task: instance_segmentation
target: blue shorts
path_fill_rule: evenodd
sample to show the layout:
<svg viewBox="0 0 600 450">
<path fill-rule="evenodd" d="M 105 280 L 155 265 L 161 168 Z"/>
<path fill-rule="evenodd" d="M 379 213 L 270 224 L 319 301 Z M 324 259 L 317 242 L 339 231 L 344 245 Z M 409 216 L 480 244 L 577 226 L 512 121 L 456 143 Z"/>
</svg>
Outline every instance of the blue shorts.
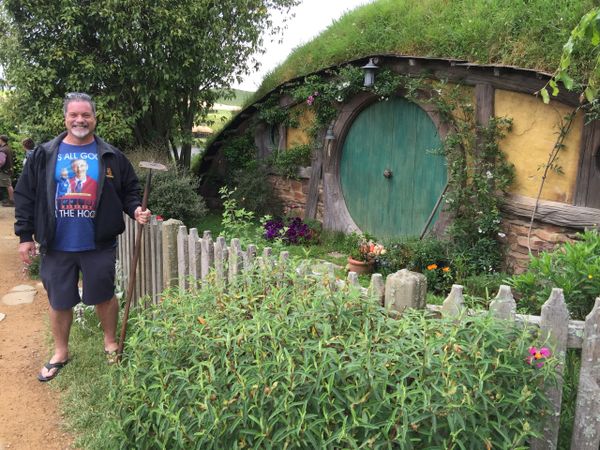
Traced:
<svg viewBox="0 0 600 450">
<path fill-rule="evenodd" d="M 112 247 L 104 249 L 79 252 L 66 252 L 49 250 L 41 257 L 40 276 L 48 295 L 51 307 L 56 310 L 67 310 L 72 308 L 81 301 L 78 288 L 79 277 L 81 271 L 83 289 L 82 294 L 84 305 L 95 305 L 111 299 L 114 295 L 116 252 L 116 248 Z"/>
</svg>

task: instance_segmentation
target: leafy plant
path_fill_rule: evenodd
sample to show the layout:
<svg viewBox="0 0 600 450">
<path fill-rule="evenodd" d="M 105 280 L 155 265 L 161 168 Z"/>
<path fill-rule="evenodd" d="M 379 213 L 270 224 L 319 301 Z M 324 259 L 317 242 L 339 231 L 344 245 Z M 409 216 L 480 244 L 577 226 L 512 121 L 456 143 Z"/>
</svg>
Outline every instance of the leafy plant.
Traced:
<svg viewBox="0 0 600 450">
<path fill-rule="evenodd" d="M 277 216 L 281 215 L 283 209 L 283 205 L 272 184 L 268 182 L 269 172 L 267 167 L 255 160 L 249 162 L 245 168 L 234 171 L 227 184 L 232 191 L 231 198 L 236 200 L 238 206 L 253 212 L 258 216 L 268 215 Z"/>
<path fill-rule="evenodd" d="M 219 191 L 223 204 L 223 209 L 221 225 L 222 225 L 222 234 L 227 238 L 237 238 L 243 241 L 251 240 L 257 236 L 257 226 L 255 222 L 255 217 L 254 213 L 243 208 L 239 208 L 237 200 L 233 196 L 236 190 L 230 190 L 226 187 L 222 187 Z"/>
<path fill-rule="evenodd" d="M 459 320 L 439 320 L 417 311 L 408 311 L 398 320 L 390 319 L 377 303 L 363 300 L 355 290 L 332 291 L 324 284 L 298 278 L 294 273 L 266 270 L 251 282 L 231 285 L 227 292 L 208 288 L 193 296 L 167 295 L 158 310 L 133 317 L 126 361 L 118 368 L 109 394 L 117 417 L 102 424 L 104 444 L 111 448 L 356 448 L 367 442 L 373 447 L 388 446 L 403 448 L 521 448 L 540 431 L 540 422 L 549 409 L 540 387 L 553 381 L 556 360 L 549 356 L 542 367 L 525 363 L 530 347 L 544 344 L 532 340 L 529 328 L 523 330 L 487 317 L 464 317 Z"/>
<path fill-rule="evenodd" d="M 151 190 L 148 202 L 149 208 L 154 214 L 160 215 L 166 219 L 170 218 L 179 219 L 189 226 L 194 224 L 208 212 L 204 201 L 197 191 L 198 185 L 198 180 L 192 175 L 184 171 L 173 169 L 167 172 L 153 174 Z"/>
<path fill-rule="evenodd" d="M 386 243 L 386 253 L 377 259 L 378 270 L 384 274 L 389 274 L 402 269 L 406 269 L 422 273 L 427 277 L 428 289 L 432 293 L 440 295 L 447 294 L 455 280 L 455 271 L 451 256 L 451 243 L 431 238 L 420 240 L 393 241 Z"/>
<path fill-rule="evenodd" d="M 296 179 L 298 178 L 298 168 L 310 165 L 311 161 L 312 147 L 308 144 L 291 147 L 277 152 L 273 160 L 273 165 L 281 175 L 287 178 Z"/>
<path fill-rule="evenodd" d="M 247 133 L 234 137 L 228 140 L 227 144 L 223 149 L 223 153 L 228 165 L 228 169 L 232 172 L 246 168 L 248 164 L 256 159 L 257 151 L 254 143 L 254 139 L 251 133 Z"/>
<path fill-rule="evenodd" d="M 572 318 L 578 320 L 584 320 L 586 315 L 591 311 L 595 298 L 600 295 L 599 281 L 600 277 L 600 234 L 596 231 L 588 231 L 579 235 L 579 241 L 565 244 L 551 252 L 543 252 L 539 255 L 531 257 L 527 272 L 511 277 L 506 281 L 519 293 L 518 307 L 520 311 L 530 314 L 540 314 L 542 304 L 549 298 L 552 288 L 557 287 L 563 289 L 566 303 Z"/>
<path fill-rule="evenodd" d="M 453 218 L 449 233 L 457 254 L 461 257 L 465 271 L 465 275 L 499 271 L 503 258 L 503 246 L 499 238 L 501 234 L 500 226 L 502 197 L 514 180 L 514 168 L 507 160 L 498 143 L 511 128 L 512 122 L 506 118 L 492 118 L 487 126 L 476 126 L 474 118 L 474 110 L 461 87 L 447 88 L 440 86 L 440 90 L 446 89 L 444 95 L 434 97 L 433 102 L 444 119 L 454 131 L 446 137 L 443 145 L 449 168 L 449 187 L 445 197 L 445 208 Z"/>
</svg>

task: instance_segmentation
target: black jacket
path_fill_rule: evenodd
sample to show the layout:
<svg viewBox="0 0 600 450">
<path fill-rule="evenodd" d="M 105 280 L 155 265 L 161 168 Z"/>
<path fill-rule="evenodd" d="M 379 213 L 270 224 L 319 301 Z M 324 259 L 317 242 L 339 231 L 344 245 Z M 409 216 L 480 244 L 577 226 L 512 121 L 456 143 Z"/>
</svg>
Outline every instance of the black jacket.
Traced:
<svg viewBox="0 0 600 450">
<path fill-rule="evenodd" d="M 55 194 L 56 190 L 55 169 L 59 145 L 67 134 L 63 133 L 47 143 L 38 146 L 28 160 L 18 181 L 14 192 L 15 206 L 15 234 L 19 236 L 21 242 L 37 241 L 44 252 L 53 242 L 56 227 L 55 208 Z M 133 218 L 135 209 L 141 205 L 139 181 L 131 164 L 122 152 L 96 136 L 97 150 L 99 157 L 99 175 L 95 222 L 95 242 L 100 247 L 112 244 L 117 236 L 124 231 L 125 226 L 123 216 L 123 211 Z"/>
</svg>

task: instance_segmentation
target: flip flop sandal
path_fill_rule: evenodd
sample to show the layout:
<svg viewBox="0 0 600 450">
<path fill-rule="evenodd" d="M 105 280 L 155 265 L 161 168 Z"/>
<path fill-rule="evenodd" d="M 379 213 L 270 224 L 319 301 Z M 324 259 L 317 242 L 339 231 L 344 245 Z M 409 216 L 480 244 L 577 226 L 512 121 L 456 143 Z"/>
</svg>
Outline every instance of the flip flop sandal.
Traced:
<svg viewBox="0 0 600 450">
<path fill-rule="evenodd" d="M 40 382 L 47 382 L 53 379 L 58 375 L 60 371 L 69 361 L 67 360 L 63 362 L 60 362 L 55 363 L 47 362 L 44 367 L 48 370 L 55 369 L 54 373 L 53 374 L 46 377 L 42 375 L 41 371 L 37 377 Z"/>
<path fill-rule="evenodd" d="M 105 354 L 106 360 L 108 365 L 112 365 L 117 363 L 118 361 L 118 351 L 116 350 L 111 351 L 105 350 Z"/>
</svg>

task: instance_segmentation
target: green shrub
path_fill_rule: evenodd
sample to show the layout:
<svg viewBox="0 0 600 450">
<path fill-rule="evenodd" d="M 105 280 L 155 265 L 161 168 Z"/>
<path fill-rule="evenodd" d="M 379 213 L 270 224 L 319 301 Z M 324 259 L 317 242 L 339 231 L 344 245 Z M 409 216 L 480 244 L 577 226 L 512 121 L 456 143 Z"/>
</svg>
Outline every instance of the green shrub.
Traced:
<svg viewBox="0 0 600 450">
<path fill-rule="evenodd" d="M 239 206 L 255 213 L 259 216 L 267 215 L 280 216 L 283 209 L 283 205 L 281 200 L 276 194 L 272 184 L 268 181 L 268 171 L 266 167 L 254 161 L 248 164 L 246 168 L 235 171 L 228 184 L 231 189 L 235 188 L 232 196 L 236 201 Z"/>
<path fill-rule="evenodd" d="M 586 315 L 591 311 L 596 297 L 600 296 L 600 234 L 595 231 L 589 231 L 578 235 L 580 240 L 573 243 L 565 243 L 559 248 L 551 252 L 543 252 L 536 257 L 532 257 L 527 272 L 512 277 L 506 281 L 516 290 L 519 297 L 518 308 L 521 312 L 540 315 L 541 307 L 548 299 L 553 287 L 563 289 L 566 303 L 572 319 L 584 320 Z"/>
<path fill-rule="evenodd" d="M 194 176 L 180 170 L 171 169 L 167 172 L 153 173 L 151 189 L 148 204 L 152 213 L 162 216 L 165 220 L 169 218 L 179 219 L 189 226 L 194 224 L 208 212 L 204 201 L 197 192 L 198 184 L 198 180 Z"/>
<path fill-rule="evenodd" d="M 229 172 L 233 172 L 246 167 L 248 163 L 254 161 L 257 155 L 257 150 L 254 141 L 253 133 L 249 132 L 239 136 L 234 137 L 228 140 L 226 145 L 223 149 L 223 154 L 227 162 Z"/>
<path fill-rule="evenodd" d="M 262 227 L 257 222 L 254 212 L 239 206 L 238 202 L 234 196 L 237 193 L 235 189 L 230 191 L 227 187 L 222 187 L 219 191 L 223 205 L 223 209 L 221 223 L 222 230 L 221 235 L 227 239 L 238 238 L 243 244 L 254 243 L 262 239 Z"/>
<path fill-rule="evenodd" d="M 398 320 L 391 319 L 378 304 L 361 298 L 355 290 L 331 292 L 324 283 L 305 282 L 290 275 L 262 273 L 252 283 L 231 285 L 227 293 L 211 287 L 192 296 L 166 295 L 159 309 L 131 318 L 126 358 L 117 371 L 108 397 L 114 402 L 117 419 L 104 421 L 100 435 L 106 448 L 226 449 L 230 448 L 492 448 L 525 448 L 529 439 L 538 433 L 548 406 L 539 386 L 553 381 L 556 361 L 551 357 L 541 369 L 524 362 L 531 340 L 531 330 L 521 330 L 488 317 L 467 317 L 457 320 L 432 319 L 424 312 L 408 311 Z"/>
<path fill-rule="evenodd" d="M 273 164 L 280 174 L 285 177 L 294 179 L 298 179 L 298 168 L 308 166 L 311 164 L 312 147 L 308 144 L 296 146 L 286 149 L 277 152 L 273 160 Z"/>
<path fill-rule="evenodd" d="M 457 279 L 456 283 L 463 285 L 465 294 L 471 297 L 471 307 L 478 306 L 478 309 L 487 309 L 490 302 L 495 297 L 504 281 L 506 274 L 500 273 L 486 273 L 488 274 L 472 275 L 462 279 Z"/>
<path fill-rule="evenodd" d="M 396 242 L 390 242 L 385 245 L 386 253 L 378 258 L 378 271 L 384 274 L 390 274 L 402 269 L 406 269 L 422 273 L 427 277 L 428 289 L 432 293 L 440 295 L 448 293 L 455 278 L 455 273 L 450 255 L 451 244 L 445 241 L 430 238 L 421 240 L 411 240 Z"/>
</svg>

